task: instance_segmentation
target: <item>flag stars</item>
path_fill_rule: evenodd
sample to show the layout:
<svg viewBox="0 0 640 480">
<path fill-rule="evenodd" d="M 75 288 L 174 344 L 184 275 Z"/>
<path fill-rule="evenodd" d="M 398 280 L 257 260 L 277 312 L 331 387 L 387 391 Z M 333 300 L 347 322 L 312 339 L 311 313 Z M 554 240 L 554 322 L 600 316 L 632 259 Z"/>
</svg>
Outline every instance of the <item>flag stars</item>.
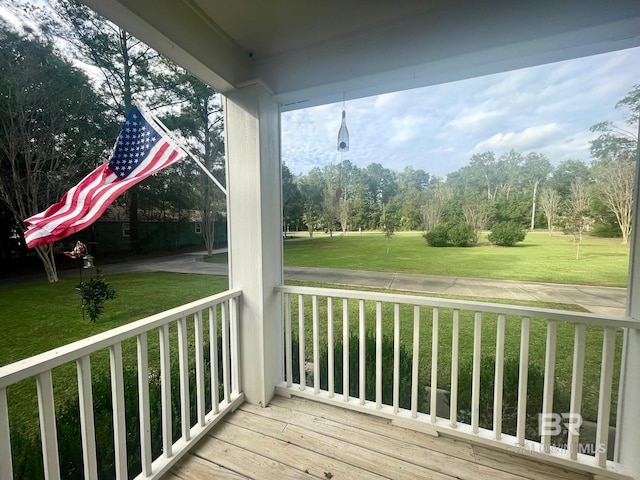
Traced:
<svg viewBox="0 0 640 480">
<path fill-rule="evenodd" d="M 137 168 L 139 164 L 147 158 L 150 150 L 154 147 L 161 137 L 157 131 L 141 116 L 137 112 L 130 115 L 117 142 L 113 157 L 110 162 L 112 169 L 120 178 L 124 178 L 131 172 Z"/>
</svg>

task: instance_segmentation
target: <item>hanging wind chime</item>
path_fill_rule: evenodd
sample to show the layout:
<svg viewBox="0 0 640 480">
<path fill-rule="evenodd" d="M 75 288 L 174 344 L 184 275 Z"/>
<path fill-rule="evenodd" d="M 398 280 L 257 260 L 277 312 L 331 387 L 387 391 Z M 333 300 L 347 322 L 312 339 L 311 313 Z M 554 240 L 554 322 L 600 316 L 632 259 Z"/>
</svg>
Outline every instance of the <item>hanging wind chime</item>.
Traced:
<svg viewBox="0 0 640 480">
<path fill-rule="evenodd" d="M 342 120 L 340 128 L 338 134 L 337 145 L 337 149 L 341 154 L 341 163 L 342 161 L 342 154 L 349 151 L 349 134 L 346 123 L 346 112 L 344 96 L 343 97 Z M 342 197 L 342 190 L 339 186 L 336 190 L 336 199 L 339 201 Z"/>
<path fill-rule="evenodd" d="M 342 120 L 340 128 L 338 133 L 337 146 L 337 150 L 342 153 L 349 151 L 349 134 L 346 123 L 346 109 L 343 101 L 342 116 Z"/>
</svg>

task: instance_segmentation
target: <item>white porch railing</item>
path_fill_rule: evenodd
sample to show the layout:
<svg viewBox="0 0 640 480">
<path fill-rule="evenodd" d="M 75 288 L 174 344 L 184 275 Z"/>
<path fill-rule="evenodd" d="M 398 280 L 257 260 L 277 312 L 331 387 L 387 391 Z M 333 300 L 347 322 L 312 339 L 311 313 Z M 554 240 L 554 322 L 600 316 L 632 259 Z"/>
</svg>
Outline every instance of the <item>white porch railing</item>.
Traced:
<svg viewBox="0 0 640 480">
<path fill-rule="evenodd" d="M 600 316 L 582 313 L 465 301 L 347 290 L 292 286 L 282 286 L 277 289 L 284 294 L 284 381 L 277 389 L 278 394 L 301 396 L 388 418 L 403 426 L 433 433 L 459 437 L 525 454 L 534 454 L 535 459 L 608 476 L 627 478 L 628 472 L 606 457 L 614 451 L 609 439 L 611 418 L 615 413 L 611 392 L 619 377 L 620 328 L 638 328 L 638 324 L 624 318 Z M 517 391 L 517 404 L 510 432 L 503 432 L 503 401 L 509 392 L 505 390 L 507 355 L 514 360 L 507 365 L 517 372 L 508 379 Z M 542 398 L 533 398 L 527 389 L 534 361 L 532 343 L 540 353 L 539 361 L 542 378 Z M 596 417 L 594 437 L 587 446 L 581 438 L 580 415 L 588 411 Z M 470 372 L 470 403 L 462 415 L 460 376 L 463 372 L 462 359 L 468 360 L 466 370 Z M 540 414 L 550 421 L 540 437 L 531 433 L 531 418 Z M 438 411 L 438 382 L 448 389 L 449 408 L 445 415 Z M 554 405 L 554 386 L 561 382 L 569 392 L 565 407 Z M 392 340 L 393 360 L 383 364 L 383 330 Z M 410 374 L 401 379 L 401 351 L 411 352 Z M 484 353 L 489 351 L 492 362 L 489 383 L 481 374 Z M 350 365 L 349 340 L 354 333 L 357 337 L 356 365 Z M 410 402 L 403 407 L 400 392 L 404 382 L 410 383 Z M 375 362 L 367 354 L 367 333 L 375 338 Z M 420 403 L 420 378 L 430 389 L 430 400 Z M 565 424 L 564 435 L 559 446 L 552 427 Z M 591 400 L 597 399 L 597 406 L 583 404 L 587 388 Z M 542 404 L 534 415 L 528 405 L 536 400 Z M 367 363 L 376 365 L 372 369 L 367 376 Z M 563 369 L 556 369 L 557 360 L 562 360 Z M 367 394 L 367 382 L 376 384 Z M 383 402 L 383 391 L 386 387 L 388 400 Z M 342 370 L 334 367 L 341 358 Z M 335 353 L 341 343 L 342 355 Z M 342 376 L 342 382 L 336 382 L 336 375 Z M 489 414 L 481 418 L 481 409 Z M 430 368 L 430 375 L 421 374 Z"/>
<path fill-rule="evenodd" d="M 137 479 L 158 479 L 197 441 L 228 412 L 236 408 L 244 399 L 240 389 L 238 344 L 238 304 L 241 294 L 240 290 L 230 290 L 167 311 L 30 358 L 0 368 L 0 480 L 13 479 L 10 422 L 7 388 L 25 379 L 36 378 L 44 474 L 45 479 L 57 479 L 61 478 L 57 432 L 52 369 L 70 362 L 76 362 L 84 471 L 84 479 L 97 479 L 97 454 L 94 417 L 90 355 L 105 350 L 109 352 L 116 479 L 128 479 L 127 462 L 125 399 L 123 375 L 123 341 L 136 338 L 140 447 L 142 471 Z M 157 332 L 159 344 L 159 363 L 157 371 L 160 384 L 162 453 L 158 458 L 152 459 L 149 390 L 150 381 L 155 371 L 149 367 L 148 333 Z M 177 342 L 179 378 L 179 405 L 181 432 L 180 438 L 174 442 L 172 428 L 170 340 L 170 325 L 177 330 Z M 197 420 L 190 418 L 190 395 L 195 387 Z M 189 355 L 195 359 L 195 386 L 189 383 Z M 210 398 L 206 398 L 205 378 L 210 373 Z M 222 379 L 218 373 L 219 352 L 222 358 Z M 208 373 L 204 362 L 207 354 L 210 360 Z M 219 382 L 222 382 L 223 398 L 219 399 Z M 221 337 L 221 352 L 218 351 L 218 331 Z M 202 324 L 208 318 L 208 326 Z M 209 351 L 205 352 L 207 342 Z M 193 327 L 189 324 L 192 317 Z"/>
</svg>

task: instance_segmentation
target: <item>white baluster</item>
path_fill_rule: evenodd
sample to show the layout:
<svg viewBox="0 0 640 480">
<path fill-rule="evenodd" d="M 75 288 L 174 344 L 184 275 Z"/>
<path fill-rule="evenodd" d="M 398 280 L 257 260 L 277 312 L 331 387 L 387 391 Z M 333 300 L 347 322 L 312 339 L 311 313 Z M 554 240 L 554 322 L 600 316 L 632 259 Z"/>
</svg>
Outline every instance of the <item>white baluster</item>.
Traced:
<svg viewBox="0 0 640 480">
<path fill-rule="evenodd" d="M 331 399 L 334 395 L 335 391 L 334 376 L 334 346 L 333 311 L 333 297 L 327 297 L 327 341 L 328 363 L 328 394 Z"/>
<path fill-rule="evenodd" d="M 60 480 L 60 474 L 56 421 L 54 403 L 54 397 L 51 371 L 48 370 L 36 376 L 37 386 L 37 391 L 39 410 L 42 449 L 43 457 L 45 480 Z"/>
<path fill-rule="evenodd" d="M 171 390 L 170 353 L 170 347 L 169 326 L 166 324 L 160 327 L 159 332 L 160 364 L 161 397 L 162 409 L 162 425 L 163 447 L 163 454 L 165 458 L 169 458 L 173 455 L 172 448 L 172 413 Z"/>
<path fill-rule="evenodd" d="M 186 317 L 182 317 L 177 321 L 178 333 L 179 378 L 180 390 L 181 433 L 183 440 L 186 441 L 190 440 L 190 430 L 191 426 L 190 413 L 190 398 L 189 375 L 188 352 L 187 327 Z"/>
<path fill-rule="evenodd" d="M 479 431 L 479 414 L 481 361 L 481 345 L 482 323 L 482 316 L 481 312 L 475 312 L 474 327 L 473 365 L 472 384 L 471 426 L 473 433 L 477 434 Z"/>
<path fill-rule="evenodd" d="M 419 351 L 420 319 L 420 307 L 416 305 L 414 308 L 413 342 L 412 376 L 411 389 L 411 418 L 417 418 L 418 396 L 419 364 Z"/>
<path fill-rule="evenodd" d="M 450 423 L 452 428 L 457 428 L 457 403 L 459 360 L 459 309 L 453 309 L 452 328 L 452 349 L 451 362 L 450 413 Z"/>
<path fill-rule="evenodd" d="M 521 334 L 520 351 L 519 374 L 518 399 L 517 430 L 516 434 L 517 440 L 517 445 L 524 446 L 525 438 L 527 413 L 526 415 L 527 399 L 528 365 L 529 347 L 530 321 L 530 317 L 523 317 L 521 323 Z"/>
<path fill-rule="evenodd" d="M 439 309 L 435 306 L 433 309 L 432 336 L 432 357 L 430 394 L 430 422 L 435 423 L 437 419 L 437 389 L 438 367 L 438 343 L 439 321 Z"/>
<path fill-rule="evenodd" d="M 113 419 L 114 433 L 115 467 L 117 480 L 128 480 L 126 433 L 123 371 L 122 350 L 121 343 L 116 343 L 110 347 L 110 363 Z"/>
<path fill-rule="evenodd" d="M 96 444 L 93 403 L 90 356 L 86 355 L 76 360 L 78 382 L 80 414 L 81 432 L 83 455 L 84 474 L 85 478 L 97 478 L 97 467 Z"/>
<path fill-rule="evenodd" d="M 596 453 L 595 457 L 597 465 L 603 468 L 606 466 L 607 456 L 611 401 L 612 383 L 614 362 L 616 331 L 615 327 L 605 327 L 604 331 L 600 385 L 600 392 L 598 404 L 598 411 L 596 435 Z"/>
<path fill-rule="evenodd" d="M 495 375 L 494 380 L 494 403 L 493 424 L 494 438 L 500 441 L 502 430 L 502 413 L 503 391 L 504 352 L 505 338 L 505 315 L 498 315 L 496 339 Z"/>
<path fill-rule="evenodd" d="M 147 343 L 147 333 L 142 333 L 137 336 L 137 352 L 138 374 L 139 414 L 141 455 L 142 473 L 147 476 L 151 475 L 152 467 L 151 437 L 150 416 L 149 387 L 148 352 Z"/>
</svg>

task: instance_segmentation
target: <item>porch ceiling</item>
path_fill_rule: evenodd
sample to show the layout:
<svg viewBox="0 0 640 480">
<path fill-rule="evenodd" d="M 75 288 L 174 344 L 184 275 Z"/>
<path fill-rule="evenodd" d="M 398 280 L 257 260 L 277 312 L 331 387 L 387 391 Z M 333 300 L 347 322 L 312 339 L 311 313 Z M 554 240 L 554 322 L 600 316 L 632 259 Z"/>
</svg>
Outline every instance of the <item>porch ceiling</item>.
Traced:
<svg viewBox="0 0 640 480">
<path fill-rule="evenodd" d="M 249 82 L 261 81 L 273 92 L 286 110 L 353 98 L 439 83 L 636 46 L 640 45 L 640 2 L 633 0 L 606 2 L 599 0 L 539 0 L 535 2 L 515 2 L 511 0 L 405 0 L 401 1 L 339 0 L 312 1 L 308 0 L 83 0 L 88 5 L 197 75 L 223 93 Z"/>
</svg>

